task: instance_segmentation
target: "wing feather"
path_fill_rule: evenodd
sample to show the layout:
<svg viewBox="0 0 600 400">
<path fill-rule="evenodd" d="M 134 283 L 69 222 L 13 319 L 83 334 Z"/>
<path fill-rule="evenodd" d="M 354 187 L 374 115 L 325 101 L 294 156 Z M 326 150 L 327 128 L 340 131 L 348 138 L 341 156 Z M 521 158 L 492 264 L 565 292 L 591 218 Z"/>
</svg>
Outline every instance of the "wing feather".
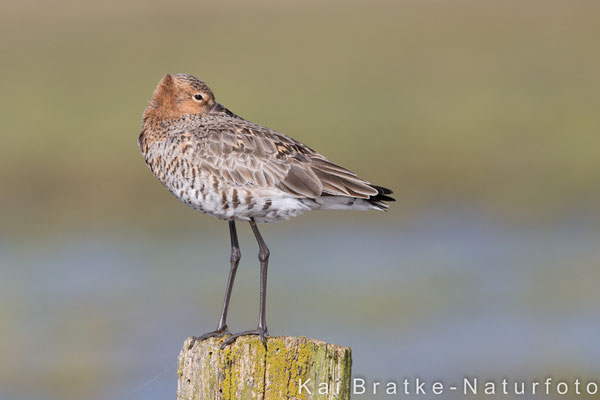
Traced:
<svg viewBox="0 0 600 400">
<path fill-rule="evenodd" d="M 310 168 L 310 166 L 297 164 L 299 163 L 293 162 L 290 169 L 284 180 L 281 182 L 282 186 L 304 197 L 313 198 L 319 197 L 322 194 L 323 186 L 319 179 Z"/>
</svg>

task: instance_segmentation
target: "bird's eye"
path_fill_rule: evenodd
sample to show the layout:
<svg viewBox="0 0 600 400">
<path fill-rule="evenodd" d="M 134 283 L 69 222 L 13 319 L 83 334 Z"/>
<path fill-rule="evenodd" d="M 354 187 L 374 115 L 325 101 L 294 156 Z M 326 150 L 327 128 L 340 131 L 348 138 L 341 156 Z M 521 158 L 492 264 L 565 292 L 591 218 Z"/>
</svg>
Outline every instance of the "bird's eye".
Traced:
<svg viewBox="0 0 600 400">
<path fill-rule="evenodd" d="M 192 97 L 194 97 L 194 99 L 198 101 L 202 101 L 203 100 L 203 96 L 200 94 L 196 94 Z"/>
</svg>

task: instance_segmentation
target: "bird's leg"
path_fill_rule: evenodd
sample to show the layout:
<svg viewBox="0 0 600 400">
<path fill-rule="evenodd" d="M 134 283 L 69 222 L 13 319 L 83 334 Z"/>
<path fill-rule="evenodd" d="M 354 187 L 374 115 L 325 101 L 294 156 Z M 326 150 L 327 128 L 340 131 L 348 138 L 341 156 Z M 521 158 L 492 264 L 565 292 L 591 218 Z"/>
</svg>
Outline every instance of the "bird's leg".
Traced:
<svg viewBox="0 0 600 400">
<path fill-rule="evenodd" d="M 258 256 L 260 263 L 260 293 L 259 314 L 258 329 L 262 332 L 260 335 L 263 342 L 266 346 L 265 335 L 268 335 L 268 330 L 266 324 L 266 299 L 267 277 L 268 263 L 270 252 L 259 231 L 256 223 L 252 220 L 250 223 L 252 229 L 259 246 L 259 252 Z"/>
<path fill-rule="evenodd" d="M 215 331 L 209 332 L 198 337 L 194 337 L 188 348 L 193 347 L 194 343 L 211 337 L 220 337 L 230 334 L 226 321 L 231 295 L 236 273 L 241 256 L 235 223 L 234 221 L 229 221 L 229 225 L 231 244 L 231 252 L 230 261 L 231 265 L 230 272 L 228 277 L 224 301 L 221 315 L 217 329 Z"/>
<path fill-rule="evenodd" d="M 268 330 L 266 324 L 266 295 L 267 275 L 268 263 L 270 252 L 259 231 L 255 221 L 251 219 L 250 225 L 257 241 L 259 248 L 258 256 L 260 263 L 260 292 L 259 315 L 258 327 L 254 330 L 245 331 L 231 336 L 225 340 L 221 346 L 223 348 L 237 339 L 238 337 L 246 335 L 259 335 L 265 347 L 267 346 L 266 341 L 266 336 L 268 336 Z"/>
</svg>

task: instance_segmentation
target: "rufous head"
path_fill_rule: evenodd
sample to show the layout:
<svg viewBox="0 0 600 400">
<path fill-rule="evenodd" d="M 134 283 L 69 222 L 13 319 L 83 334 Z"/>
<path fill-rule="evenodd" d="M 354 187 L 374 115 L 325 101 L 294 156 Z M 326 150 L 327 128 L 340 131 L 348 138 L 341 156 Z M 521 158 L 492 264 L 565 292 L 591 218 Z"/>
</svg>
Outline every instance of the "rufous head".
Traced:
<svg viewBox="0 0 600 400">
<path fill-rule="evenodd" d="M 150 119 L 167 120 L 171 120 L 180 118 L 185 115 L 203 115 L 209 112 L 216 104 L 213 93 L 209 87 L 203 82 L 191 75 L 185 74 L 167 74 L 161 80 L 154 91 L 150 104 L 144 112 L 144 120 Z"/>
</svg>

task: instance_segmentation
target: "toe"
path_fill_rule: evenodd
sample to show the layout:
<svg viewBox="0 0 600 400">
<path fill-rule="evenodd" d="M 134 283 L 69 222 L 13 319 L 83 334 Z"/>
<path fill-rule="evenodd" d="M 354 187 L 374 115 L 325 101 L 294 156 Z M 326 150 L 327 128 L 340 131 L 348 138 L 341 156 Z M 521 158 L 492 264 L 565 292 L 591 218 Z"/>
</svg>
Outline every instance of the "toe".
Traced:
<svg viewBox="0 0 600 400">
<path fill-rule="evenodd" d="M 222 337 L 227 335 L 231 335 L 231 333 L 226 325 L 214 331 L 206 333 L 202 335 L 197 337 L 193 337 L 188 348 L 189 349 L 191 349 L 197 341 L 202 341 L 209 338 L 214 337 Z"/>
</svg>

